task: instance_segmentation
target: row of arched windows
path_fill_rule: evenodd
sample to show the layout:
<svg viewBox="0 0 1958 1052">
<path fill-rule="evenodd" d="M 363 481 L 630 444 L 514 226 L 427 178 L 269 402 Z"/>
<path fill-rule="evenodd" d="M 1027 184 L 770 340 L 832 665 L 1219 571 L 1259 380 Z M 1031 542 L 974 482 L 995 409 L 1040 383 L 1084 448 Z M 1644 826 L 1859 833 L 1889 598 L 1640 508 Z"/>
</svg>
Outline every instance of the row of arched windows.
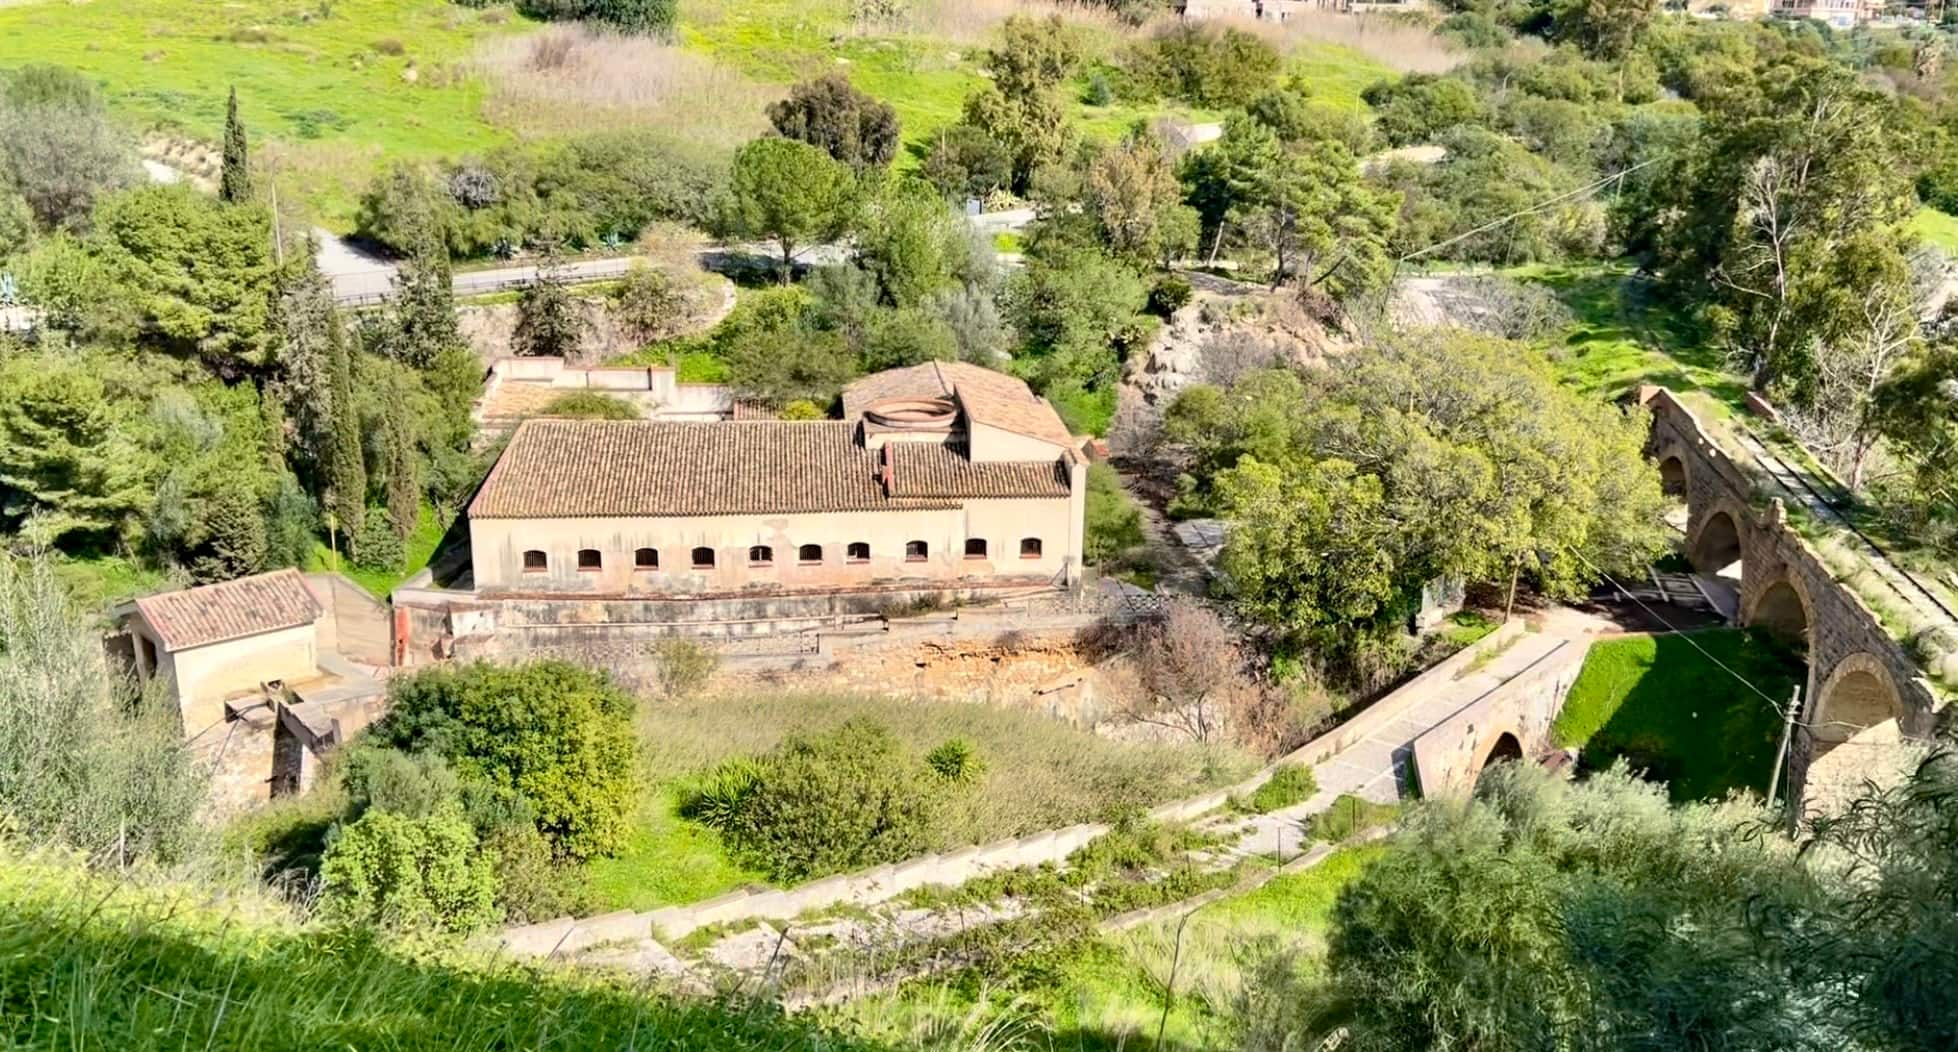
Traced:
<svg viewBox="0 0 1958 1052">
<path fill-rule="evenodd" d="M 656 548 L 637 548 L 633 554 L 633 569 L 637 571 L 659 570 L 661 566 L 660 553 Z M 549 571 L 549 557 L 545 551 L 532 549 L 523 552 L 523 570 L 527 573 L 543 573 Z M 582 572 L 603 570 L 604 556 L 599 549 L 580 549 L 577 554 L 577 568 Z M 690 550 L 690 568 L 696 570 L 712 569 L 716 564 L 716 550 L 710 547 L 696 547 Z M 806 544 L 796 547 L 798 565 L 820 565 L 824 560 L 824 548 L 818 544 Z M 765 567 L 774 565 L 774 549 L 767 545 L 755 545 L 748 548 L 748 562 L 751 567 Z M 872 555 L 868 542 L 851 542 L 846 547 L 845 562 L 849 564 L 868 563 Z M 922 540 L 913 540 L 905 543 L 905 562 L 923 562 L 929 559 L 929 544 Z M 988 541 L 972 537 L 965 542 L 964 556 L 968 559 L 988 558 Z M 1029 537 L 1019 541 L 1020 558 L 1035 559 L 1042 556 L 1041 539 Z"/>
</svg>

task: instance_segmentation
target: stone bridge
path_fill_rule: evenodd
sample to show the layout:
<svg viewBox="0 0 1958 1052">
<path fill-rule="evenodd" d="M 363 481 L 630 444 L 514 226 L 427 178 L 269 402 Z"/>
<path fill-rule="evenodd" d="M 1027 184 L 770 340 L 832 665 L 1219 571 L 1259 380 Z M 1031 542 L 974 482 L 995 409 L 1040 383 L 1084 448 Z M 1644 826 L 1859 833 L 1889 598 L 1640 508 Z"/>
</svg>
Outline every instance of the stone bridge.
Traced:
<svg viewBox="0 0 1958 1052">
<path fill-rule="evenodd" d="M 1686 405 L 1665 388 L 1646 388 L 1638 395 L 1653 417 L 1646 452 L 1658 464 L 1664 488 L 1686 502 L 1685 554 L 1698 572 L 1712 574 L 1740 567 L 1739 624 L 1773 633 L 1805 653 L 1809 669 L 1789 770 L 1790 793 L 1808 810 L 1831 810 L 1854 796 L 1866 781 L 1890 782 L 1910 770 L 1939 719 L 1940 701 L 1923 669 L 1876 613 L 1829 569 L 1813 547 L 1789 526 L 1783 502 L 1758 498 L 1757 476 L 1727 453 Z"/>
</svg>

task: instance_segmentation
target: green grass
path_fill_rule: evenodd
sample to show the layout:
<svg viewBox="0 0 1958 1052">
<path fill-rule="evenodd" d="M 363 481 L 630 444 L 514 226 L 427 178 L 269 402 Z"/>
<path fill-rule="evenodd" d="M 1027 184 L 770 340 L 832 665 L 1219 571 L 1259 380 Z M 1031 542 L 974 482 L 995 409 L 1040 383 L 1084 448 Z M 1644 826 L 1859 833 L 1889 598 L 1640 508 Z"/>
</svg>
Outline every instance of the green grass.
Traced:
<svg viewBox="0 0 1958 1052">
<path fill-rule="evenodd" d="M 1910 230 L 1926 242 L 1939 248 L 1948 254 L 1958 254 L 1958 217 L 1924 206 L 1916 212 L 1909 225 Z"/>
<path fill-rule="evenodd" d="M 1621 757 L 1653 778 L 1667 781 L 1674 801 L 1715 799 L 1736 788 L 1765 793 L 1782 724 L 1775 706 L 1719 668 L 1723 664 L 1784 706 L 1802 675 L 1802 666 L 1779 647 L 1754 634 L 1729 628 L 1689 633 L 1605 640 L 1594 643 L 1551 733 L 1558 746 L 1580 746 L 1580 765 L 1596 770 Z"/>
<path fill-rule="evenodd" d="M 1562 381 L 1588 395 L 1611 400 L 1642 384 L 1660 384 L 1680 393 L 1703 393 L 1727 412 L 1744 408 L 1745 380 L 1732 372 L 1692 319 L 1675 306 L 1657 300 L 1657 289 L 1619 265 L 1588 266 L 1523 268 L 1511 273 L 1516 279 L 1549 286 L 1575 317 L 1575 324 L 1564 342 L 1550 348 L 1554 367 Z"/>
<path fill-rule="evenodd" d="M 828 1013 L 825 1017 L 873 1038 L 907 1046 L 923 1045 L 925 1036 L 956 1032 L 965 1040 L 931 1047 L 980 1047 L 979 1033 L 1020 1029 L 1045 1034 L 1029 1046 L 1074 1052 L 1234 1050 L 1240 1048 L 1230 1022 L 1231 1004 L 1254 965 L 1271 953 L 1290 952 L 1309 959 L 1321 954 L 1337 895 L 1382 854 L 1379 846 L 1343 849 L 1311 869 L 1279 876 L 1254 891 L 1220 900 L 1196 912 L 1185 927 L 1180 955 L 1176 948 L 1176 922 L 1158 923 L 1093 939 L 1071 952 L 1019 976 L 969 976 L 912 984 L 897 994 L 867 999 Z M 1172 958 L 1175 962 L 1174 998 L 1168 997 Z M 1163 1025 L 1163 1044 L 1155 1043 L 1159 1025 Z"/>
<path fill-rule="evenodd" d="M 669 905 L 699 902 L 749 884 L 766 884 L 765 876 L 742 868 L 727 857 L 716 831 L 678 817 L 676 796 L 669 785 L 650 790 L 641 806 L 638 820 L 623 849 L 615 857 L 587 862 L 582 882 L 594 908 L 603 911 L 626 909 L 643 911 Z"/>
<path fill-rule="evenodd" d="M 124 0 L 82 4 L 49 0 L 0 6 L 0 67 L 51 62 L 79 69 L 99 81 L 113 110 L 138 130 L 159 129 L 210 144 L 220 138 L 228 88 L 238 86 L 245 117 L 256 138 L 292 144 L 284 170 L 335 228 L 348 229 L 358 191 L 382 158 L 446 156 L 477 151 L 510 137 L 484 117 L 485 85 L 467 72 L 465 61 L 481 39 L 527 28 L 505 8 L 495 16 L 441 0 L 231 0 L 225 3 L 187 3 L 180 0 Z M 399 42 L 404 54 L 384 54 L 376 44 Z M 412 84 L 403 75 L 412 65 L 418 77 Z"/>
<path fill-rule="evenodd" d="M 1460 610 L 1448 616 L 1436 632 L 1456 650 L 1470 646 L 1495 631 L 1500 623 L 1486 613 L 1476 610 Z"/>
<path fill-rule="evenodd" d="M 0 1046 L 21 1049 L 112 1049 L 122 1052 L 203 1049 L 209 1052 L 310 1052 L 321 1049 L 383 1049 L 405 1052 L 463 1049 L 683 1049 L 704 1052 L 825 1050 L 867 1052 L 880 1047 L 762 1007 L 738 1007 L 710 999 L 656 994 L 642 978 L 593 976 L 558 967 L 522 965 L 436 942 L 396 947 L 361 930 L 295 926 L 273 905 L 245 895 L 228 897 L 208 881 L 146 888 L 138 877 L 117 880 L 87 876 L 70 862 L 0 858 Z"/>
<path fill-rule="evenodd" d="M 83 558 L 63 557 L 55 562 L 56 572 L 80 609 L 96 611 L 129 599 L 167 589 L 172 583 L 165 573 L 122 556 L 95 556 Z"/>
<path fill-rule="evenodd" d="M 340 537 L 342 554 L 338 556 L 323 542 L 317 542 L 305 569 L 309 572 L 324 570 L 338 570 L 377 598 L 385 599 L 400 584 L 426 567 L 439 547 L 446 531 L 431 505 L 423 503 L 416 525 L 404 541 L 404 566 L 399 570 L 379 569 L 355 566 L 344 556 L 345 536 Z"/>
</svg>

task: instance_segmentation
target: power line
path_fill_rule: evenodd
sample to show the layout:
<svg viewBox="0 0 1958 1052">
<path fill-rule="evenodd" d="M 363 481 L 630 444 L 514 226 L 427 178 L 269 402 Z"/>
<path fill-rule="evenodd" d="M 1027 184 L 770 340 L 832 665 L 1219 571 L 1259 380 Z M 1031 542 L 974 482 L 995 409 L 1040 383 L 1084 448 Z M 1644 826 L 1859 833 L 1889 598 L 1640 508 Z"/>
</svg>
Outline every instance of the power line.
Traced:
<svg viewBox="0 0 1958 1052">
<path fill-rule="evenodd" d="M 1481 233 L 1550 207 L 1565 200 L 1586 195 L 1614 182 L 1620 182 L 1632 173 L 1669 158 L 1670 154 L 1663 154 L 1643 161 L 1579 188 L 1560 194 L 1523 209 L 1498 218 L 1458 235 L 1443 240 L 1401 257 L 1396 263 L 1405 263 Z"/>
</svg>

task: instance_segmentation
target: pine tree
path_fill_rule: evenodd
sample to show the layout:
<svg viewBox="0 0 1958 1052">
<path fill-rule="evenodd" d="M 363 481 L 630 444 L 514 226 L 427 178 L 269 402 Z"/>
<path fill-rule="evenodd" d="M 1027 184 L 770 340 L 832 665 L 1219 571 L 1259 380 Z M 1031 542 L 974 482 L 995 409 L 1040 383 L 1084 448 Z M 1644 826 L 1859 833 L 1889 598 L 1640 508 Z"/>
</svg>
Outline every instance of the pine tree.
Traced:
<svg viewBox="0 0 1958 1052">
<path fill-rule="evenodd" d="M 231 204 L 249 202 L 253 195 L 246 130 L 240 116 L 236 88 L 232 87 L 229 95 L 224 135 L 221 176 L 219 195 L 221 200 Z"/>
<path fill-rule="evenodd" d="M 280 338 L 277 375 L 268 386 L 268 395 L 281 403 L 292 426 L 292 459 L 317 486 L 328 485 L 334 435 L 334 360 L 337 344 L 344 348 L 347 338 L 329 286 L 308 252 L 275 302 L 275 326 Z"/>
<path fill-rule="evenodd" d="M 334 339 L 328 345 L 332 410 L 330 418 L 331 440 L 326 468 L 326 502 L 329 513 L 334 517 L 343 542 L 361 528 L 364 519 L 367 484 L 359 417 L 354 402 L 351 352 L 345 339 Z"/>
</svg>

